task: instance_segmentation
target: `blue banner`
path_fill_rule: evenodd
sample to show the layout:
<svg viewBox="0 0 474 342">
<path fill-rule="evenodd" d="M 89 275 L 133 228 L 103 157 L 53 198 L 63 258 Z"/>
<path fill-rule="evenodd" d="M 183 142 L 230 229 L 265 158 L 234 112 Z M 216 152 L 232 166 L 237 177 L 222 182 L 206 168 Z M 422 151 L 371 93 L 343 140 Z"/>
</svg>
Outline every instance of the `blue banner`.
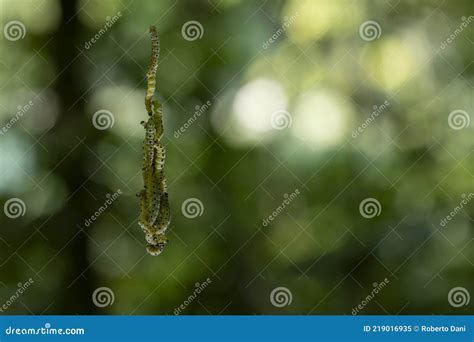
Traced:
<svg viewBox="0 0 474 342">
<path fill-rule="evenodd" d="M 1 316 L 0 321 L 0 341 L 146 341 L 243 341 L 247 342 L 256 341 L 386 341 L 454 341 L 473 342 L 474 316 L 177 316 Z"/>
</svg>

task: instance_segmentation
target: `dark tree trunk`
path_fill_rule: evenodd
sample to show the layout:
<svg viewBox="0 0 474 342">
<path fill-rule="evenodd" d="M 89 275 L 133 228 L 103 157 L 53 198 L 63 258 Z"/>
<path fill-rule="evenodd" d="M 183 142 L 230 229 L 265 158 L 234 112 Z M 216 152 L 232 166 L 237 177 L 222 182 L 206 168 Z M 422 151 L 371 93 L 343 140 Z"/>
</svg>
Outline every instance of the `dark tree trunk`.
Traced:
<svg viewBox="0 0 474 342">
<path fill-rule="evenodd" d="M 48 146 L 53 146 L 55 155 L 52 159 L 49 169 L 54 169 L 54 174 L 59 177 L 65 182 L 68 192 L 68 200 L 62 210 L 50 219 L 45 228 L 48 232 L 47 237 L 54 236 L 58 239 L 50 241 L 59 253 L 48 267 L 52 268 L 57 267 L 64 273 L 62 283 L 66 285 L 58 293 L 54 293 L 56 301 L 47 314 L 90 314 L 95 312 L 96 308 L 92 303 L 91 295 L 94 289 L 94 276 L 88 260 L 88 236 L 81 230 L 84 220 L 90 213 L 87 203 L 91 203 L 91 196 L 84 188 L 91 185 L 85 170 L 84 162 L 87 158 L 87 151 L 81 143 L 81 139 L 90 146 L 95 146 L 98 135 L 84 109 L 84 101 L 81 97 L 86 92 L 87 88 L 80 76 L 80 67 L 83 57 L 76 58 L 79 53 L 78 48 L 82 48 L 81 26 L 76 11 L 77 4 L 75 0 L 62 0 L 62 23 L 48 46 L 50 55 L 57 71 L 53 87 L 60 100 L 60 109 L 59 116 L 56 126 L 47 136 Z"/>
</svg>

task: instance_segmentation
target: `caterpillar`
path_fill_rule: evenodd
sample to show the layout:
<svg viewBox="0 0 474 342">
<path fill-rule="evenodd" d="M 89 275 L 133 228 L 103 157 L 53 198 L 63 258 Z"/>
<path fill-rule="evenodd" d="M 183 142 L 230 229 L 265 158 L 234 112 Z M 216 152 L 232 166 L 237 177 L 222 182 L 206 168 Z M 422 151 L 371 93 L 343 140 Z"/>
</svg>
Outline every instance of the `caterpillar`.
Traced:
<svg viewBox="0 0 474 342">
<path fill-rule="evenodd" d="M 151 102 L 155 91 L 156 79 L 156 73 L 158 66 L 158 62 L 160 50 L 159 38 L 157 32 L 156 27 L 152 26 L 150 28 L 150 33 L 152 45 L 152 53 L 150 63 L 146 73 L 147 81 L 147 90 L 145 98 L 145 105 L 148 112 L 150 116 L 152 112 L 152 106 Z"/>
<path fill-rule="evenodd" d="M 142 167 L 144 187 L 138 194 L 140 211 L 139 218 L 139 224 L 145 234 L 145 239 L 147 243 L 146 249 L 149 254 L 155 256 L 160 255 L 168 242 L 168 240 L 165 234 L 169 226 L 171 218 L 171 213 L 168 196 L 166 179 L 164 171 L 166 152 L 165 147 L 160 143 L 164 130 L 162 119 L 162 107 L 158 100 L 153 101 L 156 85 L 156 74 L 158 65 L 159 51 L 159 40 L 156 28 L 151 26 L 150 31 L 152 46 L 151 60 L 146 74 L 147 82 L 147 86 L 145 98 L 145 106 L 149 117 L 147 121 L 142 121 L 141 124 L 145 129 L 145 138 L 143 146 L 143 167 Z"/>
</svg>

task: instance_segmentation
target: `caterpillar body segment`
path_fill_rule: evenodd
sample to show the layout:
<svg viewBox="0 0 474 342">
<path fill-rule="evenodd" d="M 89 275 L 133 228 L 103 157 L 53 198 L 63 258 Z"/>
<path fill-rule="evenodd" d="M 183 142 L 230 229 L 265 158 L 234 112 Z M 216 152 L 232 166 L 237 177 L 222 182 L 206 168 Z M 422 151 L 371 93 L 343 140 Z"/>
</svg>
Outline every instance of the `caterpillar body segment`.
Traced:
<svg viewBox="0 0 474 342">
<path fill-rule="evenodd" d="M 164 234 L 167 230 L 169 226 L 170 222 L 170 208 L 168 200 L 168 192 L 167 194 L 166 192 L 162 194 L 161 199 L 161 204 L 160 209 L 159 218 L 157 222 L 158 233 Z"/>
</svg>

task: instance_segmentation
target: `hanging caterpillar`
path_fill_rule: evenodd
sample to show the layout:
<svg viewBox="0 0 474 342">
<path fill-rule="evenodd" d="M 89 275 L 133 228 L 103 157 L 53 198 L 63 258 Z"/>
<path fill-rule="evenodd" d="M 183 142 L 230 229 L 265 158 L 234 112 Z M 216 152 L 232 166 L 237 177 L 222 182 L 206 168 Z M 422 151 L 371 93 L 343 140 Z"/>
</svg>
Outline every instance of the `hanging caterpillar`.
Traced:
<svg viewBox="0 0 474 342">
<path fill-rule="evenodd" d="M 153 96 L 155 92 L 156 82 L 156 73 L 158 65 L 159 51 L 159 38 L 155 27 L 151 26 L 150 31 L 152 46 L 152 51 L 151 60 L 146 74 L 147 80 L 147 88 L 145 98 L 145 106 L 149 117 L 147 121 L 141 122 L 145 129 L 145 138 L 143 148 L 143 176 L 144 188 L 138 193 L 140 210 L 139 219 L 139 224 L 144 231 L 147 244 L 146 248 L 148 253 L 154 256 L 161 254 L 168 240 L 165 234 L 169 226 L 171 217 L 167 189 L 167 185 L 164 170 L 166 152 L 164 147 L 160 142 L 163 135 L 162 110 L 161 105 L 158 100 L 153 101 Z"/>
</svg>

